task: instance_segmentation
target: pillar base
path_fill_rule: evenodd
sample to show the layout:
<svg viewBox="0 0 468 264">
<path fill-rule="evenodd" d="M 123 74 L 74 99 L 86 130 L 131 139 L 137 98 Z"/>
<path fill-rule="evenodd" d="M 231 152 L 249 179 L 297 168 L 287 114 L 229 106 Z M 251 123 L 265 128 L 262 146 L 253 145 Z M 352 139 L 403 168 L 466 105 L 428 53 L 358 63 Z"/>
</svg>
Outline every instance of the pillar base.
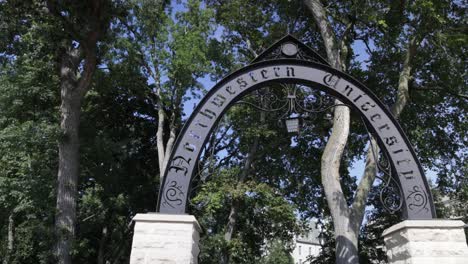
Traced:
<svg viewBox="0 0 468 264">
<path fill-rule="evenodd" d="M 464 229 L 464 222 L 456 220 L 441 220 L 407 220 L 397 224 L 387 229 L 383 233 L 384 240 L 386 247 L 388 260 L 390 264 L 463 264 L 467 263 L 468 257 L 468 249 Z"/>
<path fill-rule="evenodd" d="M 191 215 L 177 215 L 152 213 L 146 214 L 137 214 L 133 219 L 135 223 L 132 247 L 130 259 L 130 264 L 197 264 L 199 249 L 198 245 L 201 228 L 195 217 Z"/>
</svg>

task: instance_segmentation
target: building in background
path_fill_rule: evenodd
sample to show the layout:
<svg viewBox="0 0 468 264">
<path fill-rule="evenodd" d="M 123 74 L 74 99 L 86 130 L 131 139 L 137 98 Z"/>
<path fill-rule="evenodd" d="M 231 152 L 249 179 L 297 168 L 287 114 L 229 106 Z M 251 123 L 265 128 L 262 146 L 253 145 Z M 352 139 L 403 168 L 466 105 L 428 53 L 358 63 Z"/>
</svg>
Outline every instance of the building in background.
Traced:
<svg viewBox="0 0 468 264">
<path fill-rule="evenodd" d="M 292 256 L 294 260 L 294 264 L 307 264 L 311 262 L 307 261 L 310 257 L 310 256 L 314 257 L 319 255 L 321 247 L 319 240 L 320 230 L 316 226 L 316 222 L 312 221 L 309 227 L 310 229 L 308 233 L 298 237 L 296 237 L 295 242 L 295 247 L 292 253 Z"/>
</svg>

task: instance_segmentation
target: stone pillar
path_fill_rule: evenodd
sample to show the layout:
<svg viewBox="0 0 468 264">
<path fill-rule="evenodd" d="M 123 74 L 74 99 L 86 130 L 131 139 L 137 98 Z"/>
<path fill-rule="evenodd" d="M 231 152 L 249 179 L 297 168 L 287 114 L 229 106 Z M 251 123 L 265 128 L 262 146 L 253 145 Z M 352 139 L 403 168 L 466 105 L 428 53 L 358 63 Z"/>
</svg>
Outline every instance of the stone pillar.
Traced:
<svg viewBox="0 0 468 264">
<path fill-rule="evenodd" d="M 146 214 L 137 214 L 133 219 L 135 223 L 133 240 L 130 260 L 130 264 L 197 264 L 199 249 L 198 245 L 201 228 L 195 217 L 191 215 L 177 215 L 152 213 Z"/>
<path fill-rule="evenodd" d="M 397 224 L 387 229 L 383 233 L 384 240 L 386 247 L 388 260 L 390 264 L 468 264 L 468 250 L 467 243 L 464 231 L 464 222 L 456 220 L 437 220 L 407 220 Z"/>
</svg>

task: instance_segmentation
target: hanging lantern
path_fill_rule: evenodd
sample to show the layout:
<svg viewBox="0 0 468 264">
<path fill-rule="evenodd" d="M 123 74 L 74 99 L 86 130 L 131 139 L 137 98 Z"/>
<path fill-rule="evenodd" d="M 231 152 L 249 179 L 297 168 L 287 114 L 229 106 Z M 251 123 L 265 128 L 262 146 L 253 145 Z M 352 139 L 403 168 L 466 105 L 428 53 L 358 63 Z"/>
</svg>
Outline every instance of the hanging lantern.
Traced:
<svg viewBox="0 0 468 264">
<path fill-rule="evenodd" d="M 295 116 L 297 117 L 290 117 L 285 120 L 287 131 L 289 133 L 299 133 L 300 131 L 300 120 L 299 116 Z"/>
</svg>

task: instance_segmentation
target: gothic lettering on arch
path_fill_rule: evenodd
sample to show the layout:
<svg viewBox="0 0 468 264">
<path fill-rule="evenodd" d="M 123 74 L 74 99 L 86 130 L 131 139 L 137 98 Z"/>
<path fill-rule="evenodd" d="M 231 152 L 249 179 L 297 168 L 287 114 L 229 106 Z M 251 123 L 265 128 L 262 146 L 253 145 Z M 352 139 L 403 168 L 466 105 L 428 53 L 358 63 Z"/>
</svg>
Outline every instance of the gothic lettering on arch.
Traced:
<svg viewBox="0 0 468 264">
<path fill-rule="evenodd" d="M 377 121 L 375 120 L 380 120 L 381 119 L 381 115 L 379 114 L 375 114 L 371 116 L 370 119 L 372 122 Z"/>
<path fill-rule="evenodd" d="M 407 179 L 413 179 L 414 177 L 413 175 L 414 171 L 413 170 L 402 172 L 399 174 Z"/>
<path fill-rule="evenodd" d="M 187 159 L 181 156 L 177 156 L 172 159 L 171 165 L 169 168 L 169 170 L 174 170 L 176 173 L 183 170 L 184 176 L 187 176 L 187 173 L 189 169 L 188 166 L 190 166 L 191 158 L 189 158 Z"/>
<path fill-rule="evenodd" d="M 195 167 L 203 149 L 203 145 L 216 124 L 231 105 L 247 94 L 274 81 L 285 82 L 301 83 L 333 95 L 339 100 L 351 106 L 365 121 L 369 126 L 374 136 L 381 144 L 382 149 L 388 153 L 388 158 L 396 174 L 402 190 L 407 219 L 430 219 L 435 217 L 435 212 L 429 187 L 425 179 L 423 170 L 414 151 L 399 125 L 388 109 L 370 90 L 349 76 L 322 63 L 295 59 L 275 59 L 261 61 L 247 66 L 233 73 L 221 81 L 211 89 L 188 120 L 177 139 L 170 157 L 171 163 L 164 175 L 157 210 L 162 213 L 185 214 L 190 182 L 196 170 Z"/>
<path fill-rule="evenodd" d="M 328 74 L 323 77 L 323 83 L 328 86 L 332 87 L 336 87 L 339 81 L 339 77 L 335 75 L 331 74 Z"/>
<path fill-rule="evenodd" d="M 403 159 L 405 160 L 397 160 L 397 164 L 398 166 L 403 163 L 406 163 L 407 164 L 411 162 L 411 160 L 407 159 Z"/>
<path fill-rule="evenodd" d="M 388 130 L 390 130 L 390 128 L 388 124 L 385 124 L 379 127 L 378 128 L 379 132 L 380 132 L 385 129 Z"/>
<path fill-rule="evenodd" d="M 362 104 L 360 108 L 362 109 L 360 110 L 367 111 L 371 109 L 369 108 L 372 108 L 376 106 L 377 105 L 370 103 L 372 102 L 364 102 L 366 103 Z"/>
<path fill-rule="evenodd" d="M 347 85 L 344 90 L 344 91 L 348 97 L 349 97 L 353 90 L 353 88 L 351 86 Z"/>
<path fill-rule="evenodd" d="M 216 106 L 218 107 L 222 107 L 226 101 L 226 97 L 222 96 L 224 95 L 218 94 L 212 99 L 211 103 Z"/>
<path fill-rule="evenodd" d="M 231 95 L 233 95 L 237 93 L 231 89 L 233 88 L 230 86 L 228 86 L 224 89 Z"/>
<path fill-rule="evenodd" d="M 191 137 L 196 139 L 199 140 L 201 139 L 201 136 L 200 136 L 195 132 L 191 130 L 190 129 L 189 134 Z"/>
<path fill-rule="evenodd" d="M 240 88 L 244 88 L 247 87 L 248 83 L 242 78 L 241 77 L 236 80 L 236 81 L 240 86 Z"/>
<path fill-rule="evenodd" d="M 357 101 L 363 97 L 362 93 L 361 95 L 356 96 L 353 101 L 353 102 L 357 103 L 355 102 L 359 102 Z"/>
<path fill-rule="evenodd" d="M 200 112 L 200 114 L 210 119 L 216 118 L 217 116 L 215 112 L 209 109 L 204 109 L 204 110 Z"/>
<path fill-rule="evenodd" d="M 199 120 L 198 120 L 194 122 L 196 123 L 195 124 L 200 127 L 205 128 L 206 128 L 209 126 L 207 125 L 206 124 Z"/>
<path fill-rule="evenodd" d="M 197 147 L 195 145 L 188 142 L 187 141 L 184 145 L 184 149 L 189 150 L 187 151 L 193 152 L 197 150 Z"/>
<path fill-rule="evenodd" d="M 403 149 L 399 149 L 392 152 L 394 154 L 398 154 L 404 152 L 404 150 Z"/>
<path fill-rule="evenodd" d="M 262 77 L 264 78 L 262 79 L 268 79 L 267 72 L 268 74 L 268 71 L 264 69 L 262 71 L 261 69 L 261 73 L 260 71 Z"/>
<path fill-rule="evenodd" d="M 398 143 L 398 141 L 395 136 L 390 136 L 392 137 L 388 137 L 384 138 L 385 142 L 388 146 L 392 146 L 396 143 Z"/>
<path fill-rule="evenodd" d="M 280 77 L 281 76 L 280 73 L 280 69 L 282 68 L 278 67 L 273 67 L 273 69 L 275 77 Z"/>
<path fill-rule="evenodd" d="M 288 77 L 294 77 L 295 75 L 294 71 L 294 67 L 286 67 L 286 73 Z"/>
<path fill-rule="evenodd" d="M 253 82 L 257 82 L 257 80 L 255 76 L 255 73 L 254 72 L 250 72 L 249 75 L 251 79 Z"/>
</svg>

